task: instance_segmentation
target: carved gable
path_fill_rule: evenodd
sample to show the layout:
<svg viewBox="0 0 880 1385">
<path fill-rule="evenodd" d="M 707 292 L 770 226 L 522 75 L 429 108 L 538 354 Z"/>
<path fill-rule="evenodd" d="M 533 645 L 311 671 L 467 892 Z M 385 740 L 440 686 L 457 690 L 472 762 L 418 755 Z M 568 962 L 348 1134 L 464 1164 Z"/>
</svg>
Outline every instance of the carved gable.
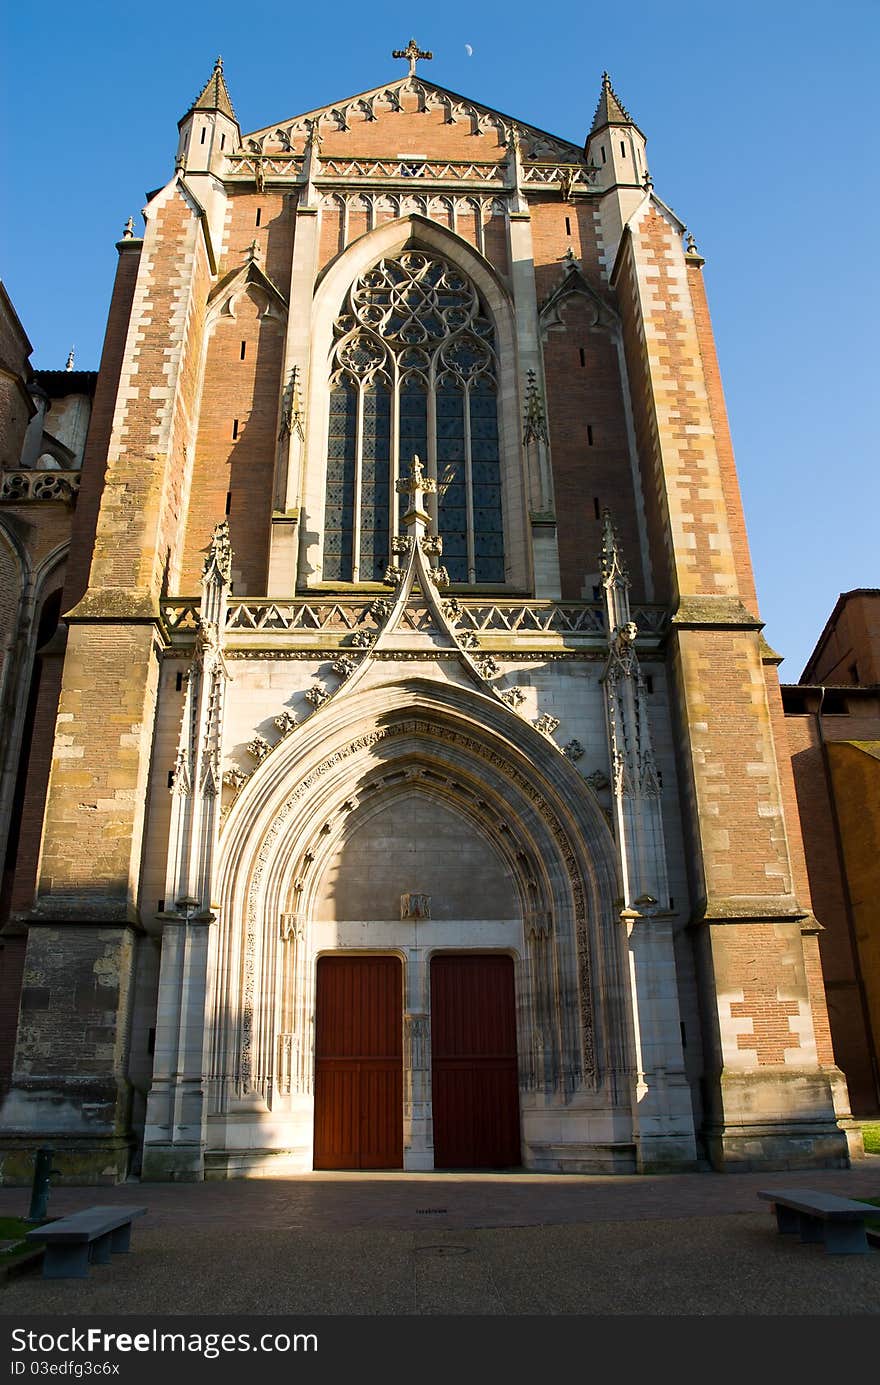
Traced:
<svg viewBox="0 0 880 1385">
<path fill-rule="evenodd" d="M 405 154 L 499 162 L 512 132 L 519 138 L 523 157 L 532 161 L 584 162 L 581 148 L 412 75 L 405 78 L 242 136 L 242 151 L 261 154 L 302 154 L 313 121 L 320 137 L 322 158 L 338 158 L 354 154 L 365 156 Z"/>
</svg>

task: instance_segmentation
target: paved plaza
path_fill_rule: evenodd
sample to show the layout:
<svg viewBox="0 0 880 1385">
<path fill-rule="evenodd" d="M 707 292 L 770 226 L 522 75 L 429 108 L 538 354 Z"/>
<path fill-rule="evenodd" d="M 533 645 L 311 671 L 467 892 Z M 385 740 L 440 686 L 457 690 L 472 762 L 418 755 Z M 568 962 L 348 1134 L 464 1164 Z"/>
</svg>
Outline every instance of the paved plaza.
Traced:
<svg viewBox="0 0 880 1385">
<path fill-rule="evenodd" d="M 50 1212 L 59 1215 L 98 1203 L 147 1205 L 149 1214 L 135 1223 L 132 1254 L 92 1268 L 87 1281 L 47 1281 L 32 1274 L 0 1286 L 0 1314 L 101 1314 L 437 1314 L 548 1315 L 552 1314 L 757 1315 L 877 1314 L 880 1310 L 880 1253 L 831 1257 L 820 1247 L 777 1235 L 772 1214 L 755 1196 L 763 1187 L 802 1186 L 859 1198 L 880 1198 L 880 1156 L 869 1156 L 850 1170 L 726 1175 L 707 1173 L 650 1177 L 557 1176 L 536 1174 L 307 1174 L 292 1178 L 185 1185 L 132 1183 L 108 1188 L 58 1188 L 52 1192 Z M 27 1208 L 27 1190 L 0 1188 L 0 1215 L 21 1215 Z"/>
</svg>

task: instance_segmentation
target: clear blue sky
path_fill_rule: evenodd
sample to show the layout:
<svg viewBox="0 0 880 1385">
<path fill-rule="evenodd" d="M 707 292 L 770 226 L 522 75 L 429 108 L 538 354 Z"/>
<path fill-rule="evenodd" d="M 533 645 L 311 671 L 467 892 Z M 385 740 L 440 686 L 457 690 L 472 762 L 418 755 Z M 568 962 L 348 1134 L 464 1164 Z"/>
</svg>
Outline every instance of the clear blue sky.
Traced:
<svg viewBox="0 0 880 1385">
<path fill-rule="evenodd" d="M 79 368 L 97 368 L 116 255 L 114 245 L 126 220 L 172 174 L 177 125 L 222 52 L 228 84 L 244 131 L 256 128 L 389 80 L 406 69 L 389 55 L 413 36 L 435 55 L 426 72 L 436 82 L 572 140 L 582 141 L 592 118 L 603 68 L 646 135 L 655 191 L 686 220 L 707 260 L 706 275 L 768 640 L 786 657 L 782 679 L 795 681 L 841 589 L 880 585 L 877 424 L 878 338 L 878 78 L 880 0 L 743 0 L 680 5 L 635 0 L 622 7 L 587 0 L 565 7 L 452 0 L 426 8 L 399 3 L 265 6 L 249 11 L 224 0 L 189 7 L 160 0 L 138 7 L 88 0 L 78 4 L 45 3 L 4 7 L 2 116 L 8 154 L 0 271 L 32 342 L 36 367 L 61 368 L 73 343 Z"/>
</svg>

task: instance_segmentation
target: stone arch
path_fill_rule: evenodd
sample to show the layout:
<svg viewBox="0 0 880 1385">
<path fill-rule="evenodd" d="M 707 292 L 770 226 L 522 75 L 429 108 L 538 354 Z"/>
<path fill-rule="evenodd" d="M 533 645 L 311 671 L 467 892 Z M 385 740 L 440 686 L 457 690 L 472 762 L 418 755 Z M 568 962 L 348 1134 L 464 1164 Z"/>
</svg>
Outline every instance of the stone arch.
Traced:
<svg viewBox="0 0 880 1385">
<path fill-rule="evenodd" d="M 41 616 L 47 599 L 62 588 L 70 541 L 56 545 L 36 563 L 13 530 L 0 519 L 0 555 L 5 553 L 12 568 L 18 574 L 17 599 L 11 608 L 9 629 L 2 633 L 2 663 L 0 667 L 0 861 L 5 854 L 11 813 L 22 754 L 27 752 L 27 745 L 23 745 L 27 709 L 37 650 Z"/>
<path fill-rule="evenodd" d="M 524 1103 L 554 1104 L 571 1113 L 625 1105 L 629 1046 L 616 900 L 620 890 L 613 841 L 598 802 L 569 763 L 534 728 L 491 697 L 416 677 L 330 702 L 288 736 L 259 766 L 232 807 L 221 834 L 212 992 L 206 1017 L 212 1116 L 217 1123 L 254 1102 L 278 1119 L 311 1096 L 310 1001 L 315 943 L 311 916 L 316 886 L 333 852 L 381 796 L 390 801 L 407 784 L 422 779 L 419 791 L 454 808 L 489 838 L 507 868 L 519 902 L 518 932 L 503 935 L 519 966 L 520 1088 Z M 288 1059 L 293 1067 L 279 1084 L 279 1070 Z M 299 989 L 292 999 L 289 989 L 294 972 Z"/>
<path fill-rule="evenodd" d="M 459 234 L 418 213 L 384 222 L 354 240 L 329 263 L 318 277 L 312 308 L 310 370 L 307 411 L 310 422 L 306 447 L 301 565 L 305 585 L 311 585 L 320 571 L 328 420 L 328 375 L 333 342 L 333 326 L 349 289 L 361 273 L 380 260 L 413 248 L 437 253 L 461 270 L 475 285 L 487 307 L 495 330 L 498 359 L 498 419 L 508 584 L 524 589 L 529 583 L 520 427 L 522 405 L 519 397 L 515 313 L 510 290 L 488 260 Z"/>
</svg>

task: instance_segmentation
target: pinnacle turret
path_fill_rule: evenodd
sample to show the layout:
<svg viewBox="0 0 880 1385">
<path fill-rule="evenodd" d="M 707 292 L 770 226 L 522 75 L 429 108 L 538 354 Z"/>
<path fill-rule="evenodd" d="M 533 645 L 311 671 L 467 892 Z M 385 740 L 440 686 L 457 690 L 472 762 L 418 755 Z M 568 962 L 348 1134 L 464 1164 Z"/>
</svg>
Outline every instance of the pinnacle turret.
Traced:
<svg viewBox="0 0 880 1385">
<path fill-rule="evenodd" d="M 241 132 L 224 78 L 222 58 L 218 56 L 210 77 L 193 103 L 178 124 L 179 137 L 175 168 L 189 178 L 198 173 L 218 172 L 219 162 L 240 144 Z"/>
<path fill-rule="evenodd" d="M 614 91 L 608 71 L 602 73 L 602 86 L 591 129 L 591 134 L 610 125 L 632 125 L 638 127 Z"/>
<path fill-rule="evenodd" d="M 222 57 L 218 56 L 211 75 L 204 87 L 186 114 L 188 115 L 195 111 L 217 111 L 237 123 L 237 118 L 225 82 Z"/>
</svg>

